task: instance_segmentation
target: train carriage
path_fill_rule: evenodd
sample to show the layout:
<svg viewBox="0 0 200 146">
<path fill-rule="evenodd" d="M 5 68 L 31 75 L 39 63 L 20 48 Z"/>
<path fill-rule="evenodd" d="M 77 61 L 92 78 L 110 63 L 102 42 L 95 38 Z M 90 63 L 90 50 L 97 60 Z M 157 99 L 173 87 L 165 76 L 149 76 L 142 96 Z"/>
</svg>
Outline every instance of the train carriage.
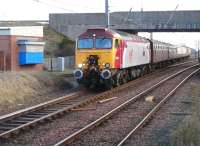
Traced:
<svg viewBox="0 0 200 146">
<path fill-rule="evenodd" d="M 153 52 L 152 52 L 153 54 L 152 63 L 156 63 L 168 60 L 169 56 L 168 48 L 169 49 L 171 47 L 170 44 L 164 43 L 157 41 L 154 40 L 152 41 L 153 45 L 153 50 L 152 48 Z"/>
</svg>

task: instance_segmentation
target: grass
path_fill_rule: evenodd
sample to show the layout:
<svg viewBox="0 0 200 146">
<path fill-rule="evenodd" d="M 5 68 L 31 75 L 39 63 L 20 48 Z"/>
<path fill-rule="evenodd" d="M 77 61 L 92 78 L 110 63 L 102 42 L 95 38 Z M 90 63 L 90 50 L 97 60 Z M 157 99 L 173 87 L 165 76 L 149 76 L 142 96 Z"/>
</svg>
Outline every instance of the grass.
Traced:
<svg viewBox="0 0 200 146">
<path fill-rule="evenodd" d="M 31 98 L 38 96 L 40 96 L 54 92 L 64 88 L 68 88 L 70 87 L 70 83 L 65 81 L 62 76 L 55 74 L 54 74 L 47 72 L 8 72 L 4 73 L 0 73 L 0 105 L 6 106 L 7 105 L 11 105 L 23 103 Z"/>
<path fill-rule="evenodd" d="M 191 97 L 192 103 L 191 107 L 192 115 L 192 116 L 188 118 L 185 118 L 185 119 L 176 129 L 171 132 L 171 145 L 174 146 L 199 146 L 200 144 L 200 85 L 196 84 L 195 86 L 195 84 L 191 86 L 192 92 L 192 99 Z"/>
</svg>

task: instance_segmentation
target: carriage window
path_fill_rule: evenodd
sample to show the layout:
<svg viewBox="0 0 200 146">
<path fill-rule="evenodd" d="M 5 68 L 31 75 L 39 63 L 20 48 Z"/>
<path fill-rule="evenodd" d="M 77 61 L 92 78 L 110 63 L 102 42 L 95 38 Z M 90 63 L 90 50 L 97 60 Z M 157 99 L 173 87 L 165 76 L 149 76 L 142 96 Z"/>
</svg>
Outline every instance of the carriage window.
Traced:
<svg viewBox="0 0 200 146">
<path fill-rule="evenodd" d="M 107 49 L 112 48 L 112 39 L 101 38 L 97 38 L 95 42 L 95 44 L 96 48 L 101 49 L 101 48 L 105 49 L 109 48 Z"/>
<path fill-rule="evenodd" d="M 79 39 L 78 42 L 78 49 L 90 49 L 94 47 L 93 39 Z"/>
</svg>

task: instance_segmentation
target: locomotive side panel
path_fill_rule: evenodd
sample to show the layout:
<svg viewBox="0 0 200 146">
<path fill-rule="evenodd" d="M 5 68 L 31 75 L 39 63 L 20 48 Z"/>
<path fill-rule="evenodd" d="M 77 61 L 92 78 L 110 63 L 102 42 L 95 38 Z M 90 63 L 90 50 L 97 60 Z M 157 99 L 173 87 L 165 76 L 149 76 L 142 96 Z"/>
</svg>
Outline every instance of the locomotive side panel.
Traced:
<svg viewBox="0 0 200 146">
<path fill-rule="evenodd" d="M 123 61 L 122 68 L 126 68 L 136 66 L 147 64 L 151 63 L 150 62 L 150 43 L 144 42 L 127 41 L 126 42 L 126 43 L 123 54 Z"/>
</svg>

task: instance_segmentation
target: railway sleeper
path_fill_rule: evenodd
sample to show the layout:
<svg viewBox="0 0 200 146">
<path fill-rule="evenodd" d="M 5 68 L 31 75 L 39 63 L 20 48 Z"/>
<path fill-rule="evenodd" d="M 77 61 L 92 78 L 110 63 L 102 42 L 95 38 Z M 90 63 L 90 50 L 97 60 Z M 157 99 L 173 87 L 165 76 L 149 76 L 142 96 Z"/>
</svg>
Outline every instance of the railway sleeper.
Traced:
<svg viewBox="0 0 200 146">
<path fill-rule="evenodd" d="M 68 105 L 73 104 L 78 102 L 80 101 L 72 101 L 68 102 L 59 103 L 56 105 Z"/>
<path fill-rule="evenodd" d="M 56 105 L 55 108 L 63 108 L 71 106 L 73 104 L 64 104 L 60 105 Z"/>
<path fill-rule="evenodd" d="M 74 102 L 70 102 L 66 104 L 63 105 L 72 105 L 77 103 L 81 101 L 72 101 Z"/>
<path fill-rule="evenodd" d="M 51 109 L 47 109 L 45 110 L 44 110 L 40 112 L 36 112 L 35 114 L 41 115 L 45 115 L 43 116 L 50 114 L 54 112 L 49 110 Z"/>
<path fill-rule="evenodd" d="M 52 107 L 54 108 L 46 109 L 40 113 L 47 113 L 47 114 L 55 112 L 60 110 L 64 108 L 62 107 Z"/>
<path fill-rule="evenodd" d="M 60 106 L 56 107 L 57 110 L 55 111 L 58 111 L 71 107 L 70 105 L 66 106 Z"/>
<path fill-rule="evenodd" d="M 37 118 L 32 118 L 24 116 L 25 117 L 21 117 L 18 119 L 29 122 L 35 120 Z"/>
<path fill-rule="evenodd" d="M 55 112 L 66 109 L 70 107 L 70 105 L 68 106 L 57 106 L 49 110 L 50 111 Z M 48 111 L 48 110 L 49 109 L 45 110 Z"/>
<path fill-rule="evenodd" d="M 18 124 L 22 125 L 28 123 L 27 121 L 18 120 L 14 120 L 12 121 L 8 121 L 12 124 L 13 123 L 14 124 Z"/>
<path fill-rule="evenodd" d="M 68 107 L 57 107 L 53 109 L 48 109 L 44 111 L 47 112 L 49 114 L 57 112 L 62 110 Z"/>
<path fill-rule="evenodd" d="M 2 126 L 1 128 L 0 126 L 0 130 L 3 131 L 7 131 L 13 129 L 15 127 L 7 126 Z"/>
<path fill-rule="evenodd" d="M 0 126 L 4 126 L 17 127 L 21 125 L 22 124 L 12 123 L 3 123 L 5 124 L 1 124 Z"/>
<path fill-rule="evenodd" d="M 30 115 L 26 115 L 26 117 L 35 118 L 39 118 L 43 116 L 43 114 L 28 114 Z"/>
<path fill-rule="evenodd" d="M 66 104 L 74 102 L 78 102 L 79 100 L 72 99 L 70 100 L 58 103 L 59 104 Z"/>
<path fill-rule="evenodd" d="M 28 116 L 29 115 L 38 116 L 43 115 L 47 115 L 41 112 L 34 112 L 26 115 Z"/>
</svg>

